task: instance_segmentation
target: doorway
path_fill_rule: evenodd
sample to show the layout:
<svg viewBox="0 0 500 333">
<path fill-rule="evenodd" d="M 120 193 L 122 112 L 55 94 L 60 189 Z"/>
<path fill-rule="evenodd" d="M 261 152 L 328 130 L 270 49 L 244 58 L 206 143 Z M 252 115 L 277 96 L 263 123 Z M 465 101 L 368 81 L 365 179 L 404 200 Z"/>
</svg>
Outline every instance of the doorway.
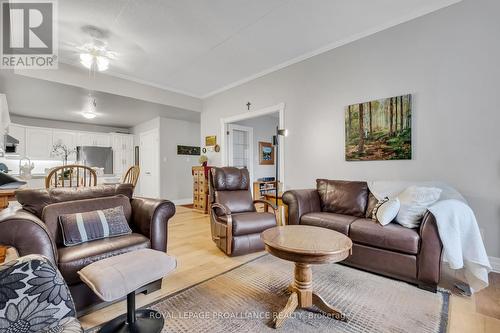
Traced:
<svg viewBox="0 0 500 333">
<path fill-rule="evenodd" d="M 152 198 L 160 198 L 159 159 L 159 134 L 158 129 L 154 129 L 140 134 L 140 169 L 141 167 L 139 182 L 139 192 L 141 196 Z"/>
<path fill-rule="evenodd" d="M 259 163 L 259 141 L 272 142 L 272 136 L 275 134 L 276 126 L 283 129 L 285 124 L 284 117 L 284 102 L 276 105 L 255 111 L 248 112 L 226 118 L 221 119 L 221 164 L 224 166 L 231 166 L 236 164 L 231 155 L 233 149 L 232 145 L 231 132 L 230 128 L 235 126 L 240 127 L 252 127 L 253 144 L 248 149 L 248 154 L 250 161 L 246 162 L 250 165 L 248 168 L 252 183 L 259 178 L 275 177 L 276 173 L 274 164 L 264 166 Z M 278 136 L 279 152 L 275 158 L 279 165 L 279 178 L 282 188 L 284 188 L 285 180 L 284 150 L 285 140 L 283 136 Z M 261 118 L 266 118 L 271 119 L 274 123 L 268 133 L 262 137 L 260 133 L 261 126 L 253 122 Z M 267 168 L 268 175 L 264 175 L 260 172 L 263 168 Z M 255 163 L 250 163 L 251 160 Z"/>
<path fill-rule="evenodd" d="M 248 168 L 251 180 L 253 179 L 253 128 L 233 123 L 229 123 L 227 127 L 228 149 L 228 166 L 240 168 Z"/>
</svg>

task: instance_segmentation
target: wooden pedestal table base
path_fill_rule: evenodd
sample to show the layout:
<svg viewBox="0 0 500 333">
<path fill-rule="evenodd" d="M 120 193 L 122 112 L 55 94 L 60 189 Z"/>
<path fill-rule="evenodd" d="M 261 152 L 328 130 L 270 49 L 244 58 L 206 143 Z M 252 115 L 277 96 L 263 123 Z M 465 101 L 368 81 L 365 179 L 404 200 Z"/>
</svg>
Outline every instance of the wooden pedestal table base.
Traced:
<svg viewBox="0 0 500 333">
<path fill-rule="evenodd" d="M 342 261 L 351 253 L 352 243 L 350 239 L 343 234 L 323 228 L 300 225 L 287 225 L 266 230 L 261 234 L 261 238 L 264 242 L 268 252 L 282 259 L 295 262 L 295 276 L 294 281 L 288 288 L 291 294 L 285 307 L 276 317 L 274 323 L 276 328 L 281 327 L 287 318 L 298 308 L 309 308 L 314 306 L 333 318 L 338 320 L 347 321 L 346 316 L 330 305 L 319 295 L 312 290 L 312 275 L 311 264 L 321 264 Z"/>
<path fill-rule="evenodd" d="M 326 302 L 321 296 L 313 291 L 312 286 L 312 273 L 311 264 L 295 263 L 295 281 L 288 288 L 288 290 L 291 294 L 285 307 L 276 317 L 274 323 L 276 328 L 281 327 L 286 319 L 291 316 L 294 311 L 298 308 L 309 308 L 315 306 L 322 311 L 333 318 L 338 320 L 347 321 L 345 315 Z"/>
</svg>

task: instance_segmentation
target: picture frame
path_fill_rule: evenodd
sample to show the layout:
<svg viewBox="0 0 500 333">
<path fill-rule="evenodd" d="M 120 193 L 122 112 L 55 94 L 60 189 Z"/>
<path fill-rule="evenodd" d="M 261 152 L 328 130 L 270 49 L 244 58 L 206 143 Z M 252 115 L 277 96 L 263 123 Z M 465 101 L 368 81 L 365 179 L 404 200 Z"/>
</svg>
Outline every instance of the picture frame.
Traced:
<svg viewBox="0 0 500 333">
<path fill-rule="evenodd" d="M 413 147 L 412 142 L 412 117 L 413 113 L 412 102 L 412 94 L 407 94 L 350 105 L 345 108 L 345 161 L 371 161 L 394 160 L 411 160 Z"/>
<path fill-rule="evenodd" d="M 213 136 L 206 136 L 205 139 L 205 146 L 209 146 L 208 147 L 217 145 L 217 136 L 215 135 L 211 135 Z"/>
<path fill-rule="evenodd" d="M 199 155 L 201 154 L 201 150 L 200 147 L 196 146 L 190 146 L 178 145 L 177 148 L 177 155 Z"/>
<path fill-rule="evenodd" d="M 275 150 L 273 145 L 269 142 L 259 142 L 259 164 L 262 165 L 274 165 L 275 163 Z"/>
</svg>

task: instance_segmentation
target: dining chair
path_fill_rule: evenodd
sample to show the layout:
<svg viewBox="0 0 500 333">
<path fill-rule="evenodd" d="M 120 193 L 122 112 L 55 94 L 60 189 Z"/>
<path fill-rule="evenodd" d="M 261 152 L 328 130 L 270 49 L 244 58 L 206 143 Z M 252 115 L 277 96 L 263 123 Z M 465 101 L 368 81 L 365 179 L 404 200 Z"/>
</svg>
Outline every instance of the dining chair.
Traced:
<svg viewBox="0 0 500 333">
<path fill-rule="evenodd" d="M 97 175 L 94 169 L 84 165 L 67 165 L 54 168 L 48 174 L 45 179 L 45 188 L 58 187 L 89 187 L 97 185 Z"/>
<path fill-rule="evenodd" d="M 136 165 L 134 165 L 128 169 L 123 178 L 123 179 L 122 183 L 131 184 L 135 187 L 138 181 L 140 173 L 140 167 Z"/>
</svg>

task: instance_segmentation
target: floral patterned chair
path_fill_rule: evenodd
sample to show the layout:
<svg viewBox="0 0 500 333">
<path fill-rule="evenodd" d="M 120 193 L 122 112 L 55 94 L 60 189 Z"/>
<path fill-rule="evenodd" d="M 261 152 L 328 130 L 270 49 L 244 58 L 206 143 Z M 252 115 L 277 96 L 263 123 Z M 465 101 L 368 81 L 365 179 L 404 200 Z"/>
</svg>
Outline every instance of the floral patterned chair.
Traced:
<svg viewBox="0 0 500 333">
<path fill-rule="evenodd" d="M 0 333 L 33 333 L 37 332 L 54 333 L 79 333 L 84 332 L 79 322 L 75 317 L 75 309 L 72 297 L 64 280 L 59 272 L 48 259 L 39 255 L 28 255 L 0 265 Z"/>
</svg>

